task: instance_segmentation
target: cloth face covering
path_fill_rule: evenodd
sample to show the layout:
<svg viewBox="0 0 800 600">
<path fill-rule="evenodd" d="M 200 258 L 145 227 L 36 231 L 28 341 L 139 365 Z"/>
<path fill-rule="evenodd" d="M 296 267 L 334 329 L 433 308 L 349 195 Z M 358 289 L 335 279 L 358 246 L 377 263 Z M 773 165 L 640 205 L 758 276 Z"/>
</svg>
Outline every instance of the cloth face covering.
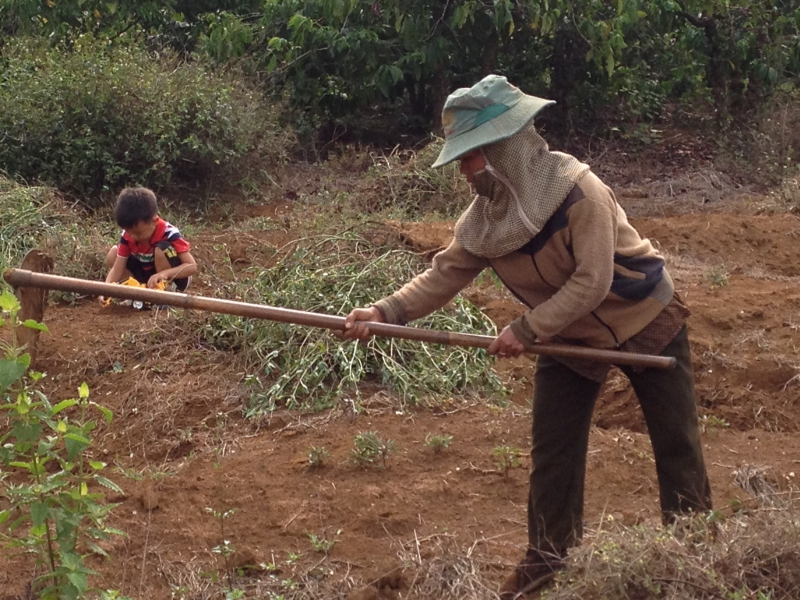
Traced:
<svg viewBox="0 0 800 600">
<path fill-rule="evenodd" d="M 471 253 L 486 258 L 495 258 L 506 255 L 523 246 L 535 236 L 558 209 L 575 184 L 589 170 L 589 166 L 564 153 L 549 151 L 546 141 L 537 132 L 532 124 L 508 139 L 482 148 L 487 163 L 485 168 L 473 175 L 473 186 L 477 195 L 458 221 L 455 228 L 455 237 L 462 246 Z"/>
</svg>

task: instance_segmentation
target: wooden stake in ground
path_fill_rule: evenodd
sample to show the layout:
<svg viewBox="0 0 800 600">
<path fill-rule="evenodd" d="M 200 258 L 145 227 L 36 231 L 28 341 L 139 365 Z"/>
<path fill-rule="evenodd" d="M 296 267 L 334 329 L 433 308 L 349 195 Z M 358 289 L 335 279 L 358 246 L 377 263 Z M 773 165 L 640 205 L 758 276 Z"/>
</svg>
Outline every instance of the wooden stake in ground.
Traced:
<svg viewBox="0 0 800 600">
<path fill-rule="evenodd" d="M 44 319 L 48 290 L 43 288 L 31 287 L 18 287 L 15 291 L 21 307 L 18 317 L 21 322 L 31 319 L 41 323 Z M 51 273 L 53 268 L 53 259 L 38 249 L 32 249 L 24 258 L 20 268 L 39 273 Z M 16 327 L 16 336 L 19 344 L 26 347 L 26 351 L 31 355 L 31 364 L 35 363 L 38 342 L 39 330 L 26 327 Z"/>
</svg>

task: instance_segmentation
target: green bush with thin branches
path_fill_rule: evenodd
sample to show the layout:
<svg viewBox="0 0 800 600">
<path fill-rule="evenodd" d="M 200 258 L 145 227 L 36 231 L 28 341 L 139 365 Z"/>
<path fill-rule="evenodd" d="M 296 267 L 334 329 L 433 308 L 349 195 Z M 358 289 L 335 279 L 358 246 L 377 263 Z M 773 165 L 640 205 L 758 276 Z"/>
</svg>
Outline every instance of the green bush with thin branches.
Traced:
<svg viewBox="0 0 800 600">
<path fill-rule="evenodd" d="M 126 185 L 158 186 L 178 182 L 192 182 L 227 173 L 254 151 L 277 155 L 283 150 L 271 135 L 277 131 L 258 96 L 235 77 L 213 73 L 199 62 L 186 62 L 168 51 L 152 54 L 136 41 L 111 43 L 86 36 L 52 47 L 43 41 L 16 37 L 5 44 L 0 52 L 0 168 L 17 178 L 51 184 L 84 200 Z"/>
</svg>

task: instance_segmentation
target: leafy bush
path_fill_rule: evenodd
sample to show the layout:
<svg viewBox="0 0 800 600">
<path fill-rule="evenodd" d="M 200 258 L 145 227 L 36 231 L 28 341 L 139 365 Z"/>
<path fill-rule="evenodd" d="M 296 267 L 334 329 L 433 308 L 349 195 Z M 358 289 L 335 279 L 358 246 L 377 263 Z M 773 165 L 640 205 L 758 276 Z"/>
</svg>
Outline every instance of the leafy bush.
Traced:
<svg viewBox="0 0 800 600">
<path fill-rule="evenodd" d="M 397 339 L 375 338 L 358 344 L 341 340 L 328 330 L 215 314 L 204 322 L 203 331 L 205 338 L 219 348 L 241 351 L 256 372 L 249 380 L 252 390 L 248 415 L 269 412 L 279 405 L 295 408 L 323 409 L 343 397 L 358 396 L 358 383 L 372 381 L 387 386 L 405 400 L 473 393 L 500 393 L 503 388 L 485 351 Z M 265 270 L 253 269 L 247 278 L 228 288 L 228 294 L 241 300 L 339 315 L 345 314 L 355 307 L 367 305 L 392 292 L 425 268 L 420 258 L 411 252 L 381 248 L 352 233 L 334 237 L 323 237 L 312 247 L 295 250 L 275 267 Z M 472 304 L 460 295 L 445 309 L 415 323 L 419 327 L 462 332 L 495 333 L 495 326 Z"/>
<path fill-rule="evenodd" d="M 13 176 L 49 183 L 77 195 L 94 194 L 132 184 L 155 186 L 206 178 L 237 166 L 249 153 L 263 150 L 276 159 L 282 148 L 271 146 L 270 133 L 277 133 L 255 95 L 231 78 L 214 74 L 198 62 L 184 62 L 167 52 L 154 56 L 135 43 L 113 45 L 84 36 L 69 46 L 50 47 L 34 40 L 12 39 L 3 47 L 0 66 L 0 166 Z"/>
<path fill-rule="evenodd" d="M 38 598 L 84 599 L 89 589 L 88 577 L 95 573 L 85 565 L 85 558 L 91 554 L 109 556 L 96 542 L 108 539 L 109 535 L 123 533 L 107 526 L 106 521 L 114 505 L 104 503 L 100 485 L 119 493 L 123 490 L 100 474 L 107 464 L 91 459 L 88 452 L 96 422 L 90 418 L 90 412 L 99 411 L 109 424 L 113 416 L 109 410 L 89 400 L 89 389 L 85 383 L 80 387 L 79 398 L 63 400 L 54 405 L 37 388 L 37 382 L 45 375 L 28 371 L 31 356 L 18 350 L 15 335 L 12 344 L 2 347 L 4 355 L 0 362 L 0 416 L 7 425 L 0 436 L 0 496 L 3 500 L 3 508 L 0 512 L 1 537 L 9 546 L 34 554 L 45 573 L 33 580 L 31 588 Z M 31 320 L 20 323 L 17 317 L 20 306 L 14 295 L 5 289 L 0 295 L 1 325 L 24 326 L 47 331 L 46 327 Z"/>
</svg>

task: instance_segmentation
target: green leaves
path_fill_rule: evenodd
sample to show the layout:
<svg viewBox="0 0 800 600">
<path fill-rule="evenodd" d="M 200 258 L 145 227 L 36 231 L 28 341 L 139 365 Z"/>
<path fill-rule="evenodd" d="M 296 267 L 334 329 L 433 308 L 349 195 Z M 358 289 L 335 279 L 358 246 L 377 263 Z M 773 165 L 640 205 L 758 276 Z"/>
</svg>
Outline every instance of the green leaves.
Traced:
<svg viewBox="0 0 800 600">
<path fill-rule="evenodd" d="M 8 288 L 4 288 L 0 296 L 0 309 L 4 312 L 15 313 L 21 309 L 19 302 L 12 292 Z"/>
<path fill-rule="evenodd" d="M 49 333 L 49 330 L 45 324 L 39 323 L 32 319 L 27 319 L 21 323 L 22 326 L 47 333 Z"/>
<path fill-rule="evenodd" d="M 344 399 L 358 398 L 358 386 L 364 382 L 381 382 L 406 401 L 474 394 L 502 394 L 503 387 L 484 352 L 451 346 L 418 343 L 404 340 L 376 338 L 366 343 L 344 343 L 331 332 L 215 314 L 205 325 L 204 334 L 207 340 L 219 347 L 244 349 L 251 356 L 255 371 L 249 381 L 251 393 L 248 415 L 268 412 L 276 407 L 322 409 Z M 303 306 L 305 310 L 333 314 L 346 314 L 351 308 L 367 305 L 395 290 L 398 284 L 424 269 L 422 261 L 414 253 L 377 247 L 355 234 L 337 237 L 325 236 L 311 250 L 300 250 L 282 260 L 278 267 L 252 273 L 235 293 L 244 299 L 280 306 Z M 448 309 L 436 313 L 415 325 L 450 331 L 491 333 L 495 326 L 467 300 L 459 296 Z"/>
<path fill-rule="evenodd" d="M 55 405 L 52 410 L 52 414 L 53 416 L 66 409 L 78 404 L 78 401 L 73 399 L 68 399 L 60 402 Z"/>
<path fill-rule="evenodd" d="M 38 562 L 50 569 L 33 581 L 32 593 L 41 598 L 82 600 L 89 591 L 89 577 L 95 573 L 84 565 L 84 555 L 102 550 L 94 541 L 119 532 L 105 526 L 105 521 L 114 505 L 104 505 L 102 494 L 96 492 L 100 485 L 117 493 L 123 492 L 114 482 L 100 475 L 106 464 L 86 455 L 96 423 L 86 417 L 87 409 L 95 406 L 110 422 L 111 412 L 89 400 L 90 390 L 85 382 L 78 388 L 78 399 L 67 399 L 51 405 L 46 396 L 34 387 L 41 380 L 40 376 L 22 377 L 30 362 L 29 354 L 0 361 L 0 375 L 6 385 L 16 384 L 14 402 L 4 388 L 5 403 L 0 406 L 0 420 L 10 425 L 0 437 L 0 458 L 4 472 L 20 471 L 18 481 L 2 490 L 2 504 L 9 507 L 0 512 L 0 523 L 10 544 L 38 554 Z M 15 307 L 7 293 L 0 296 L 12 326 L 19 326 Z M 14 357 L 19 351 L 12 347 L 7 354 Z M 38 324 L 32 321 L 26 325 L 37 328 Z M 20 515 L 12 522 L 11 515 Z M 30 528 L 21 526 L 29 522 Z"/>
<path fill-rule="evenodd" d="M 67 452 L 67 457 L 69 461 L 73 460 L 91 443 L 89 439 L 75 433 L 69 433 L 64 436 L 64 440 Z"/>
<path fill-rule="evenodd" d="M 44 524 L 49 515 L 49 508 L 45 502 L 34 502 L 30 508 L 31 519 L 34 526 L 39 527 Z"/>
<path fill-rule="evenodd" d="M 25 372 L 28 366 L 25 362 L 18 359 L 0 359 L 0 393 L 5 392 L 11 385 L 19 380 Z"/>
<path fill-rule="evenodd" d="M 0 170 L 25 179 L 50 183 L 91 203 L 101 192 L 115 189 L 132 181 L 154 186 L 224 171 L 255 148 L 268 154 L 280 152 L 268 147 L 268 139 L 261 140 L 274 120 L 242 81 L 210 70 L 204 61 L 186 61 L 164 49 L 156 60 L 141 43 L 111 44 L 85 36 L 76 44 L 50 46 L 48 41 L 12 38 L 3 45 L 0 66 L 0 127 L 7 139 L 0 147 Z M 232 55 L 239 52 L 250 42 L 247 37 L 225 51 Z"/>
</svg>

